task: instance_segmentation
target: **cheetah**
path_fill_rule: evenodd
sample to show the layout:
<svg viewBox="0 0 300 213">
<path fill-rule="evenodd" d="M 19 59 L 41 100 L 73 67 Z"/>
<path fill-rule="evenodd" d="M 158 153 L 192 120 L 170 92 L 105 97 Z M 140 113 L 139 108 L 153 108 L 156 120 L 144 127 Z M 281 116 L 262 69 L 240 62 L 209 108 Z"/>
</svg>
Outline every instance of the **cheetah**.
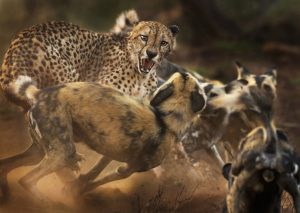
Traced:
<svg viewBox="0 0 300 213">
<path fill-rule="evenodd" d="M 91 31 L 70 23 L 62 22 L 50 22 L 36 25 L 19 33 L 13 41 L 5 55 L 1 70 L 0 83 L 6 97 L 13 102 L 27 110 L 29 109 L 31 104 L 22 93 L 15 93 L 13 89 L 18 78 L 25 76 L 30 77 L 38 88 L 44 88 L 64 83 L 82 81 L 93 82 L 97 82 L 111 86 L 129 95 L 136 96 L 142 99 L 149 96 L 157 87 L 157 82 L 156 69 L 163 59 L 169 55 L 174 49 L 176 44 L 176 36 L 179 30 L 175 24 L 168 27 L 158 22 L 152 21 L 140 21 L 133 26 L 131 31 L 127 33 L 100 33 Z"/>
<path fill-rule="evenodd" d="M 147 96 L 155 90 L 157 82 L 155 70 L 161 61 L 163 59 L 174 50 L 176 42 L 176 36 L 179 30 L 177 26 L 173 25 L 168 27 L 157 22 L 140 22 L 136 23 L 126 12 L 122 17 L 127 19 L 126 25 L 120 26 L 123 31 L 128 31 L 128 33 L 118 33 L 113 30 L 109 33 L 99 33 L 90 31 L 69 23 L 61 22 L 52 22 L 36 25 L 18 34 L 11 44 L 4 57 L 4 61 L 0 70 L 0 83 L 6 97 L 11 101 L 22 107 L 25 112 L 30 109 L 32 103 L 25 98 L 24 90 L 30 85 L 25 85 L 20 90 L 16 90 L 16 82 L 29 78 L 34 85 L 40 89 L 59 84 L 77 81 L 94 81 L 106 84 L 130 95 L 136 96 L 139 98 Z M 7 182 L 7 175 L 12 169 L 4 169 L 3 166 L 13 164 L 18 160 L 22 159 L 22 165 L 34 165 L 38 163 L 43 156 L 43 151 L 34 142 L 27 151 L 30 155 L 23 153 L 16 157 L 12 157 L 0 162 L 0 188 L 4 199 L 9 198 L 9 188 Z M 64 180 L 65 174 L 56 173 Z"/>
</svg>

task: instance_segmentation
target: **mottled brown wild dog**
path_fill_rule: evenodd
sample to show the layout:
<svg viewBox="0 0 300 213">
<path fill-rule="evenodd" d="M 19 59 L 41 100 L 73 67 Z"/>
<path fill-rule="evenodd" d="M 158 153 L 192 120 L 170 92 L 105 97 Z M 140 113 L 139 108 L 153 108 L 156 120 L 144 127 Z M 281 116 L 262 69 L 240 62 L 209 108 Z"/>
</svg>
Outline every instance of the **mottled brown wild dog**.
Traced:
<svg viewBox="0 0 300 213">
<path fill-rule="evenodd" d="M 229 150 L 230 154 L 230 160 L 236 153 L 238 143 L 242 138 L 246 136 L 249 131 L 259 125 L 268 125 L 272 111 L 273 106 L 276 96 L 276 70 L 272 70 L 268 71 L 264 74 L 258 75 L 251 74 L 246 68 L 237 63 L 238 79 L 224 85 L 210 83 L 204 88 L 208 97 L 208 106 L 201 115 L 188 130 L 182 140 L 183 146 L 189 158 L 195 162 L 196 160 L 192 153 L 199 149 L 205 149 L 209 152 L 213 152 L 217 157 L 220 163 L 224 164 L 223 159 L 216 148 L 221 145 Z M 199 81 L 205 80 L 196 76 Z"/>
<path fill-rule="evenodd" d="M 15 37 L 5 55 L 0 71 L 0 84 L 7 98 L 28 111 L 32 103 L 24 95 L 23 90 L 16 90 L 15 87 L 22 79 L 30 78 L 37 88 L 41 89 L 63 83 L 82 81 L 100 82 L 111 86 L 121 91 L 131 95 L 139 96 L 141 98 L 146 97 L 157 89 L 156 67 L 160 64 L 162 59 L 168 55 L 174 50 L 175 46 L 176 35 L 178 31 L 178 27 L 174 26 L 167 27 L 160 23 L 156 22 L 139 22 L 136 12 L 131 10 L 121 14 L 110 33 L 94 32 L 70 23 L 60 22 L 52 22 L 36 25 L 21 32 Z M 34 165 L 41 160 L 42 156 L 38 147 L 33 143 L 30 148 L 31 155 L 26 154 L 28 151 L 12 158 L 0 160 L 0 187 L 3 197 L 8 198 L 9 192 L 9 188 L 7 182 L 7 175 L 15 166 L 17 162 L 21 162 L 23 166 L 27 166 Z M 66 175 L 58 175 L 63 177 Z"/>
<path fill-rule="evenodd" d="M 299 160 L 299 156 L 295 152 L 293 148 L 289 143 L 286 136 L 282 131 L 278 130 L 271 124 L 276 135 L 270 137 L 267 130 L 263 127 L 257 127 L 246 136 L 241 142 L 238 150 L 238 154 L 232 164 L 226 164 L 223 168 L 223 175 L 229 182 L 229 191 L 226 200 L 226 204 L 223 212 L 236 213 L 250 213 L 254 212 L 261 213 L 280 213 L 281 195 L 283 190 L 287 191 L 293 198 L 296 211 L 298 213 L 300 212 L 300 206 L 299 185 L 300 181 Z"/>
<path fill-rule="evenodd" d="M 81 192 L 93 189 L 99 185 L 112 181 L 128 177 L 133 173 L 146 171 L 159 165 L 170 150 L 173 143 L 177 142 L 180 136 L 189 125 L 191 121 L 206 105 L 206 97 L 202 88 L 195 78 L 188 74 L 176 73 L 156 91 L 149 105 L 125 94 L 106 86 L 93 83 L 82 82 L 65 84 L 59 86 L 38 90 L 30 83 L 30 79 L 21 83 L 19 89 L 23 89 L 24 94 L 35 103 L 28 113 L 33 138 L 37 145 L 41 147 L 46 155 L 38 166 L 20 180 L 21 184 L 33 193 L 37 192 L 36 185 L 39 179 L 50 173 L 57 171 L 63 168 L 77 169 L 77 161 L 81 159 L 76 153 L 73 138 L 77 137 L 92 149 L 105 156 L 101 165 L 102 169 L 112 160 L 126 162 L 127 166 L 121 166 L 114 172 L 97 181 L 91 182 L 100 171 L 99 167 L 84 176 L 86 180 L 90 180 L 82 187 Z"/>
</svg>

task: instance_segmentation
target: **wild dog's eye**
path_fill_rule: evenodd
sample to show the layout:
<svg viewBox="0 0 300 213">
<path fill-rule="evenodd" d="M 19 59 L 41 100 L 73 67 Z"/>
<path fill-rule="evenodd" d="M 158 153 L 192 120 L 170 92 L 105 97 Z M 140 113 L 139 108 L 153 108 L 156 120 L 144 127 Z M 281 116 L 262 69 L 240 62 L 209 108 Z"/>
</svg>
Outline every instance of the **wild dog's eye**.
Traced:
<svg viewBox="0 0 300 213">
<path fill-rule="evenodd" d="M 161 44 L 159 45 L 163 46 L 167 46 L 168 44 L 169 43 L 165 41 L 161 41 Z"/>
<path fill-rule="evenodd" d="M 239 79 L 238 81 L 243 85 L 247 85 L 248 83 L 249 82 L 245 79 Z"/>
<path fill-rule="evenodd" d="M 272 90 L 271 86 L 270 86 L 266 84 L 264 84 L 263 87 L 265 91 L 269 92 L 273 91 Z"/>
<path fill-rule="evenodd" d="M 147 42 L 148 40 L 148 36 L 144 35 L 140 35 L 141 40 Z"/>
<path fill-rule="evenodd" d="M 209 95 L 210 99 L 211 98 L 218 96 L 218 94 L 213 92 L 212 91 Z"/>
</svg>

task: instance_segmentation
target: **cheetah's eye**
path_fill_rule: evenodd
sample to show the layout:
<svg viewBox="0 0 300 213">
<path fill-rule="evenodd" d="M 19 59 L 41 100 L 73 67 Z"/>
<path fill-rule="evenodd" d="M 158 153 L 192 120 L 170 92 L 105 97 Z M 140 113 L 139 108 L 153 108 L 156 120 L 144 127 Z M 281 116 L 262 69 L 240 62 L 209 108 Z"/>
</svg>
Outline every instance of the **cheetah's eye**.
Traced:
<svg viewBox="0 0 300 213">
<path fill-rule="evenodd" d="M 168 44 L 169 43 L 165 41 L 161 41 L 161 44 L 159 45 L 163 46 L 167 46 Z"/>
<path fill-rule="evenodd" d="M 147 42 L 148 40 L 148 36 L 144 35 L 140 35 L 141 40 Z"/>
</svg>

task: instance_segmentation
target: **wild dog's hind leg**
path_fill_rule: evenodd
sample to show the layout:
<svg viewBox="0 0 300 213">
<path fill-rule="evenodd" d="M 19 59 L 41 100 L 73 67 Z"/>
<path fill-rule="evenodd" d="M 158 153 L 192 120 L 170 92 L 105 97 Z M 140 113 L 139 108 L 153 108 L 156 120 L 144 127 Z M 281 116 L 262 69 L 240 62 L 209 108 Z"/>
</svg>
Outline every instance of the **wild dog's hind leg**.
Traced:
<svg viewBox="0 0 300 213">
<path fill-rule="evenodd" d="M 105 168 L 112 160 L 110 158 L 103 156 L 94 166 L 94 167 L 85 174 L 80 175 L 79 178 L 81 182 L 88 182 L 95 179 Z"/>
<path fill-rule="evenodd" d="M 52 172 L 56 171 L 56 170 L 58 166 L 55 162 L 52 162 L 52 158 L 44 158 L 38 167 L 35 168 L 26 175 L 19 180 L 19 183 L 28 191 L 32 193 L 35 197 L 45 201 L 49 200 L 37 189 L 37 183 L 39 180 L 40 179 L 48 174 L 52 173 Z"/>
<path fill-rule="evenodd" d="M 73 156 L 66 156 L 64 152 L 66 151 L 63 147 L 62 149 L 62 145 L 58 147 L 52 147 L 52 149 L 47 151 L 47 157 L 44 158 L 40 164 L 26 175 L 20 179 L 20 183 L 23 187 L 34 195 L 40 198 L 44 198 L 44 200 L 48 200 L 41 194 L 37 188 L 37 182 L 43 177 L 53 172 L 56 172 L 66 167 L 68 168 L 77 169 L 77 164 L 80 159 L 77 156 L 75 152 Z"/>
<path fill-rule="evenodd" d="M 30 166 L 38 164 L 42 159 L 44 155 L 43 151 L 37 144 L 33 143 L 27 150 L 20 154 L 18 154 L 14 156 L 0 160 L 0 188 L 2 195 L 2 199 L 4 200 L 8 199 L 10 193 L 8 184 L 7 180 L 7 176 L 10 171 L 22 166 Z"/>
</svg>

